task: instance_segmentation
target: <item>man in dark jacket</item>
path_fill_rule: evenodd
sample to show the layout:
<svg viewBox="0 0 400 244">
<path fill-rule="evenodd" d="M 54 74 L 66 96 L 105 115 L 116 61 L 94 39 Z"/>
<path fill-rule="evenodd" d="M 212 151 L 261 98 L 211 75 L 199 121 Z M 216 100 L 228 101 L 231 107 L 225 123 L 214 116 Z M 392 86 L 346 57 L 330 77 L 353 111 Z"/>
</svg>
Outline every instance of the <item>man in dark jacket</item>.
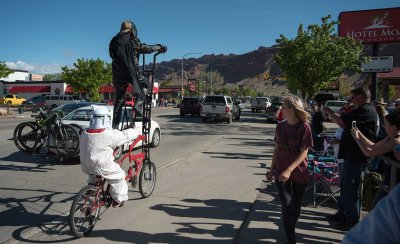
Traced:
<svg viewBox="0 0 400 244">
<path fill-rule="evenodd" d="M 114 107 L 113 128 L 117 128 L 118 126 L 121 115 L 122 108 L 124 104 L 124 98 L 128 84 L 132 83 L 132 94 L 135 99 L 134 110 L 136 115 L 142 115 L 143 103 L 152 101 L 147 101 L 146 97 L 151 98 L 151 83 L 147 77 L 139 73 L 138 68 L 138 59 L 140 54 L 147 54 L 157 51 L 164 52 L 168 49 L 164 46 L 159 44 L 155 45 L 150 45 L 142 44 L 137 37 L 137 30 L 133 22 L 129 21 L 122 22 L 120 32 L 114 37 L 112 39 L 109 45 L 109 51 L 112 62 L 113 83 L 114 85 L 116 96 L 116 101 Z"/>
<path fill-rule="evenodd" d="M 354 109 L 347 113 L 338 114 L 333 112 L 330 108 L 326 107 L 322 110 L 329 115 L 332 120 L 344 129 L 340 142 L 339 151 L 339 155 L 344 159 L 343 168 L 343 172 L 341 192 L 339 210 L 337 214 L 330 216 L 330 220 L 337 222 L 336 228 L 340 230 L 346 231 L 353 227 L 359 220 L 360 216 L 360 187 L 362 171 L 367 162 L 367 158 L 363 153 L 354 139 L 351 134 L 352 125 L 355 120 L 355 125 L 370 141 L 376 141 L 378 117 L 375 107 L 370 104 L 370 99 L 371 95 L 367 87 L 356 88 L 351 91 L 351 99 L 355 107 Z"/>
</svg>

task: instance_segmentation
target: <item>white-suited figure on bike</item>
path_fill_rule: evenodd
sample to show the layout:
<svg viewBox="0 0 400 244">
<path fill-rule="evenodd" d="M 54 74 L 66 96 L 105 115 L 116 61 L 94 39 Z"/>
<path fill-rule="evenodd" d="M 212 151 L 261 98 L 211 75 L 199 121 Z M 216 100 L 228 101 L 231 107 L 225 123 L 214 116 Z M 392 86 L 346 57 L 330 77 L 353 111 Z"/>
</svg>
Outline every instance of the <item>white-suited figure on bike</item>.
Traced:
<svg viewBox="0 0 400 244">
<path fill-rule="evenodd" d="M 115 162 L 113 153 L 116 147 L 120 146 L 136 139 L 140 135 L 131 128 L 122 131 L 112 128 L 112 124 L 110 112 L 105 106 L 94 106 L 89 128 L 82 133 L 80 139 L 80 158 L 82 171 L 89 176 L 88 181 L 90 185 L 97 181 L 96 175 L 104 177 L 111 186 L 110 194 L 114 201 L 113 204 L 114 207 L 122 207 L 124 202 L 128 200 L 128 186 L 125 177 L 125 172 L 121 169 L 120 165 Z"/>
</svg>

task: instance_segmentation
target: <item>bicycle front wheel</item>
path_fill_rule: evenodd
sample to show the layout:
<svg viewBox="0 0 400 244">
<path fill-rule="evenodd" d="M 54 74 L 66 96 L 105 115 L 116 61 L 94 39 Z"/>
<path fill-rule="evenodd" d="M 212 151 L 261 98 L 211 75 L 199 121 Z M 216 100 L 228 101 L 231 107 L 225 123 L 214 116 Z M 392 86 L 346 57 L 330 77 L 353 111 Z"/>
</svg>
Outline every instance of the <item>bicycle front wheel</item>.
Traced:
<svg viewBox="0 0 400 244">
<path fill-rule="evenodd" d="M 100 211 L 101 206 L 99 204 L 98 188 L 93 185 L 87 185 L 79 191 L 74 200 L 71 207 L 70 211 L 69 220 L 69 225 L 72 232 L 76 237 L 80 238 L 85 236 L 89 234 L 94 227 L 98 219 Z"/>
<path fill-rule="evenodd" d="M 142 197 L 145 198 L 149 197 L 153 192 L 155 187 L 156 179 L 156 168 L 154 163 L 148 160 L 146 160 L 143 164 L 140 172 L 139 179 L 139 190 Z"/>
<path fill-rule="evenodd" d="M 37 148 L 40 141 L 37 130 L 36 129 L 36 125 L 32 122 L 26 122 L 19 124 L 14 130 L 13 136 L 13 140 L 16 146 L 20 151 L 25 152 L 31 153 L 32 152 Z"/>
<path fill-rule="evenodd" d="M 75 129 L 72 126 L 68 125 L 61 125 L 60 129 L 57 132 L 54 139 L 54 143 L 59 154 L 65 156 L 75 156 L 77 153 L 79 149 L 79 136 Z"/>
</svg>

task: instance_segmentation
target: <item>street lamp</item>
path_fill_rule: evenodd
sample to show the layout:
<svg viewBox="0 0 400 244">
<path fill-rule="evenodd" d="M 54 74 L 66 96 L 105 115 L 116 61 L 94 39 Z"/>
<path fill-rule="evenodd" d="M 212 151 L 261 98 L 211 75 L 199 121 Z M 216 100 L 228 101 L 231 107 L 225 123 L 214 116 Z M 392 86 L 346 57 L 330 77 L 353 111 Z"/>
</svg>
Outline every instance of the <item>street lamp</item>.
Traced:
<svg viewBox="0 0 400 244">
<path fill-rule="evenodd" d="M 183 55 L 181 60 L 182 62 L 182 69 L 181 73 L 182 71 L 181 75 L 182 73 L 181 80 L 181 99 L 183 99 L 183 75 L 184 71 L 183 68 L 183 61 L 184 57 L 185 57 L 189 55 L 202 54 L 202 52 L 196 52 L 194 53 L 187 53 L 184 55 Z"/>
</svg>

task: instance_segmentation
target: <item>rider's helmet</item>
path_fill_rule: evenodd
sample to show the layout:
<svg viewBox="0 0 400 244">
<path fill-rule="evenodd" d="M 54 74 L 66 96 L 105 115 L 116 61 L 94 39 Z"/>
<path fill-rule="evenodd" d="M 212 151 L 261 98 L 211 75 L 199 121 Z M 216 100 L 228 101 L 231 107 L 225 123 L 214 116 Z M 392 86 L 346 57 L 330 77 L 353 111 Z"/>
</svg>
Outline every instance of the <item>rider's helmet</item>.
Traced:
<svg viewBox="0 0 400 244">
<path fill-rule="evenodd" d="M 137 37 L 137 30 L 135 25 L 132 21 L 126 20 L 122 22 L 120 31 L 124 33 L 126 33 L 130 31 L 132 31 L 133 36 L 136 37 Z"/>
<path fill-rule="evenodd" d="M 93 108 L 90 121 L 89 129 L 105 129 L 112 128 L 112 124 L 111 115 L 110 111 L 104 106 L 97 106 L 93 105 L 92 108 Z"/>
</svg>

